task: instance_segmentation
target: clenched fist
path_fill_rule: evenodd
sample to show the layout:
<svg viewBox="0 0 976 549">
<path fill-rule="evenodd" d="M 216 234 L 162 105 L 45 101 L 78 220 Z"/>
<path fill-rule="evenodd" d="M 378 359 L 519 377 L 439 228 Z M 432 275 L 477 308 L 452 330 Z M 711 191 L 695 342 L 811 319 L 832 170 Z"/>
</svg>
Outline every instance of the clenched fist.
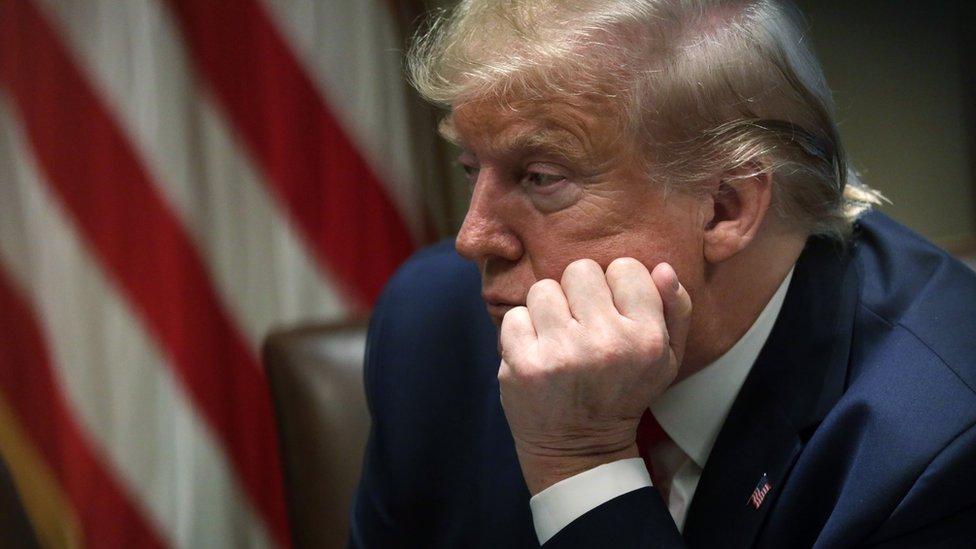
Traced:
<svg viewBox="0 0 976 549">
<path fill-rule="evenodd" d="M 525 307 L 516 307 L 506 313 L 501 326 L 500 339 L 502 359 L 498 374 L 502 403 L 514 440 L 525 479 L 533 495 L 554 483 L 604 463 L 639 455 L 635 442 L 637 424 L 650 402 L 673 382 L 681 362 L 691 311 L 691 299 L 669 264 L 661 263 L 651 273 L 636 259 L 622 258 L 614 260 L 604 272 L 596 262 L 586 259 L 573 262 L 565 269 L 561 281 L 547 279 L 536 282 L 530 289 Z"/>
</svg>

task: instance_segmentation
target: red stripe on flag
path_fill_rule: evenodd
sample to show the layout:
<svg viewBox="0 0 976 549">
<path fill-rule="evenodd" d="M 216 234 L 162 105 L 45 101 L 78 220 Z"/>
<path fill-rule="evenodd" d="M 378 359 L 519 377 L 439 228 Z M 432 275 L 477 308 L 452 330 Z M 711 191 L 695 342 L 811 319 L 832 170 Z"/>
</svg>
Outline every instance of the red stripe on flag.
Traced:
<svg viewBox="0 0 976 549">
<path fill-rule="evenodd" d="M 61 391 L 40 327 L 28 303 L 18 294 L 0 265 L 0 389 L 55 474 L 81 522 L 86 542 L 94 547 L 161 547 L 165 545 L 158 532 L 145 518 L 137 502 L 130 497 L 105 464 L 105 459 L 94 450 L 72 415 Z"/>
<path fill-rule="evenodd" d="M 27 135 L 49 185 L 61 200 L 102 264 L 168 354 L 179 379 L 223 443 L 247 494 L 267 523 L 273 536 L 282 546 L 290 543 L 270 395 L 256 356 L 223 307 L 195 246 L 145 171 L 137 155 L 115 121 L 70 59 L 68 52 L 35 6 L 26 0 L 0 1 L 0 84 L 7 86 L 20 112 Z"/>
<path fill-rule="evenodd" d="M 177 17 L 200 73 L 208 80 L 223 109 L 261 167 L 265 177 L 321 263 L 361 305 L 371 305 L 393 271 L 415 248 L 405 222 L 370 166 L 345 133 L 260 4 L 254 0 L 243 0 L 236 2 L 185 0 L 167 0 Z"/>
</svg>

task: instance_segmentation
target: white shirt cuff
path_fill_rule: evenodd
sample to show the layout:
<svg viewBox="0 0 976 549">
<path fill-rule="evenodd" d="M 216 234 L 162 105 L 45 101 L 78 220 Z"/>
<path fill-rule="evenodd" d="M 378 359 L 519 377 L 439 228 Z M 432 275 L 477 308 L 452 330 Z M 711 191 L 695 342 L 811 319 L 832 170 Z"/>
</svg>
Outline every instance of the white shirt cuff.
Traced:
<svg viewBox="0 0 976 549">
<path fill-rule="evenodd" d="M 544 544 L 557 533 L 576 519 L 593 509 L 617 497 L 635 490 L 653 485 L 646 467 L 641 458 L 630 458 L 601 465 L 552 485 L 531 498 L 530 505 L 536 532 L 540 544 Z"/>
</svg>

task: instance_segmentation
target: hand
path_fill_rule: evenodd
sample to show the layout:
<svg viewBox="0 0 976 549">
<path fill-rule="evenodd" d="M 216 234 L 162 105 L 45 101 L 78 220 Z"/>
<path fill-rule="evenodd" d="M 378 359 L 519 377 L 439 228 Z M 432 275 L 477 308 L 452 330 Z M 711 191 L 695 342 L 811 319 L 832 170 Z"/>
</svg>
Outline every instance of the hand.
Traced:
<svg viewBox="0 0 976 549">
<path fill-rule="evenodd" d="M 691 299 L 669 264 L 661 263 L 650 274 L 645 266 L 633 258 L 615 259 L 604 272 L 596 262 L 586 259 L 573 262 L 565 270 L 560 282 L 550 279 L 537 281 L 529 290 L 526 307 L 515 307 L 504 316 L 500 334 L 502 360 L 498 373 L 502 403 L 528 487 L 533 495 L 554 483 L 604 463 L 639 455 L 635 442 L 637 424 L 650 402 L 673 382 L 682 358 L 691 310 Z"/>
</svg>

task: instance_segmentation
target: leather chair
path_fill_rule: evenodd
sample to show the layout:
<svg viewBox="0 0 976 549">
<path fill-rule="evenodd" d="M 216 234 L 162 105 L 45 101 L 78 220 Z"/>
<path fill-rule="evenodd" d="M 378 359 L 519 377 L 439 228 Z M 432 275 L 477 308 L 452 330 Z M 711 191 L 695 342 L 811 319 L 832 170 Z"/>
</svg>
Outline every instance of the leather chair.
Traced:
<svg viewBox="0 0 976 549">
<path fill-rule="evenodd" d="M 12 476 L 2 456 L 0 456 L 0 537 L 3 547 L 33 549 L 39 547 L 32 525 L 23 506 L 20 496 Z"/>
<path fill-rule="evenodd" d="M 265 341 L 263 355 L 276 415 L 283 467 L 287 509 L 295 547 L 343 547 L 348 534 L 348 514 L 360 473 L 364 449 L 369 427 L 369 417 L 362 384 L 362 366 L 366 335 L 366 321 L 354 321 L 345 323 L 308 326 L 274 332 Z"/>
</svg>

